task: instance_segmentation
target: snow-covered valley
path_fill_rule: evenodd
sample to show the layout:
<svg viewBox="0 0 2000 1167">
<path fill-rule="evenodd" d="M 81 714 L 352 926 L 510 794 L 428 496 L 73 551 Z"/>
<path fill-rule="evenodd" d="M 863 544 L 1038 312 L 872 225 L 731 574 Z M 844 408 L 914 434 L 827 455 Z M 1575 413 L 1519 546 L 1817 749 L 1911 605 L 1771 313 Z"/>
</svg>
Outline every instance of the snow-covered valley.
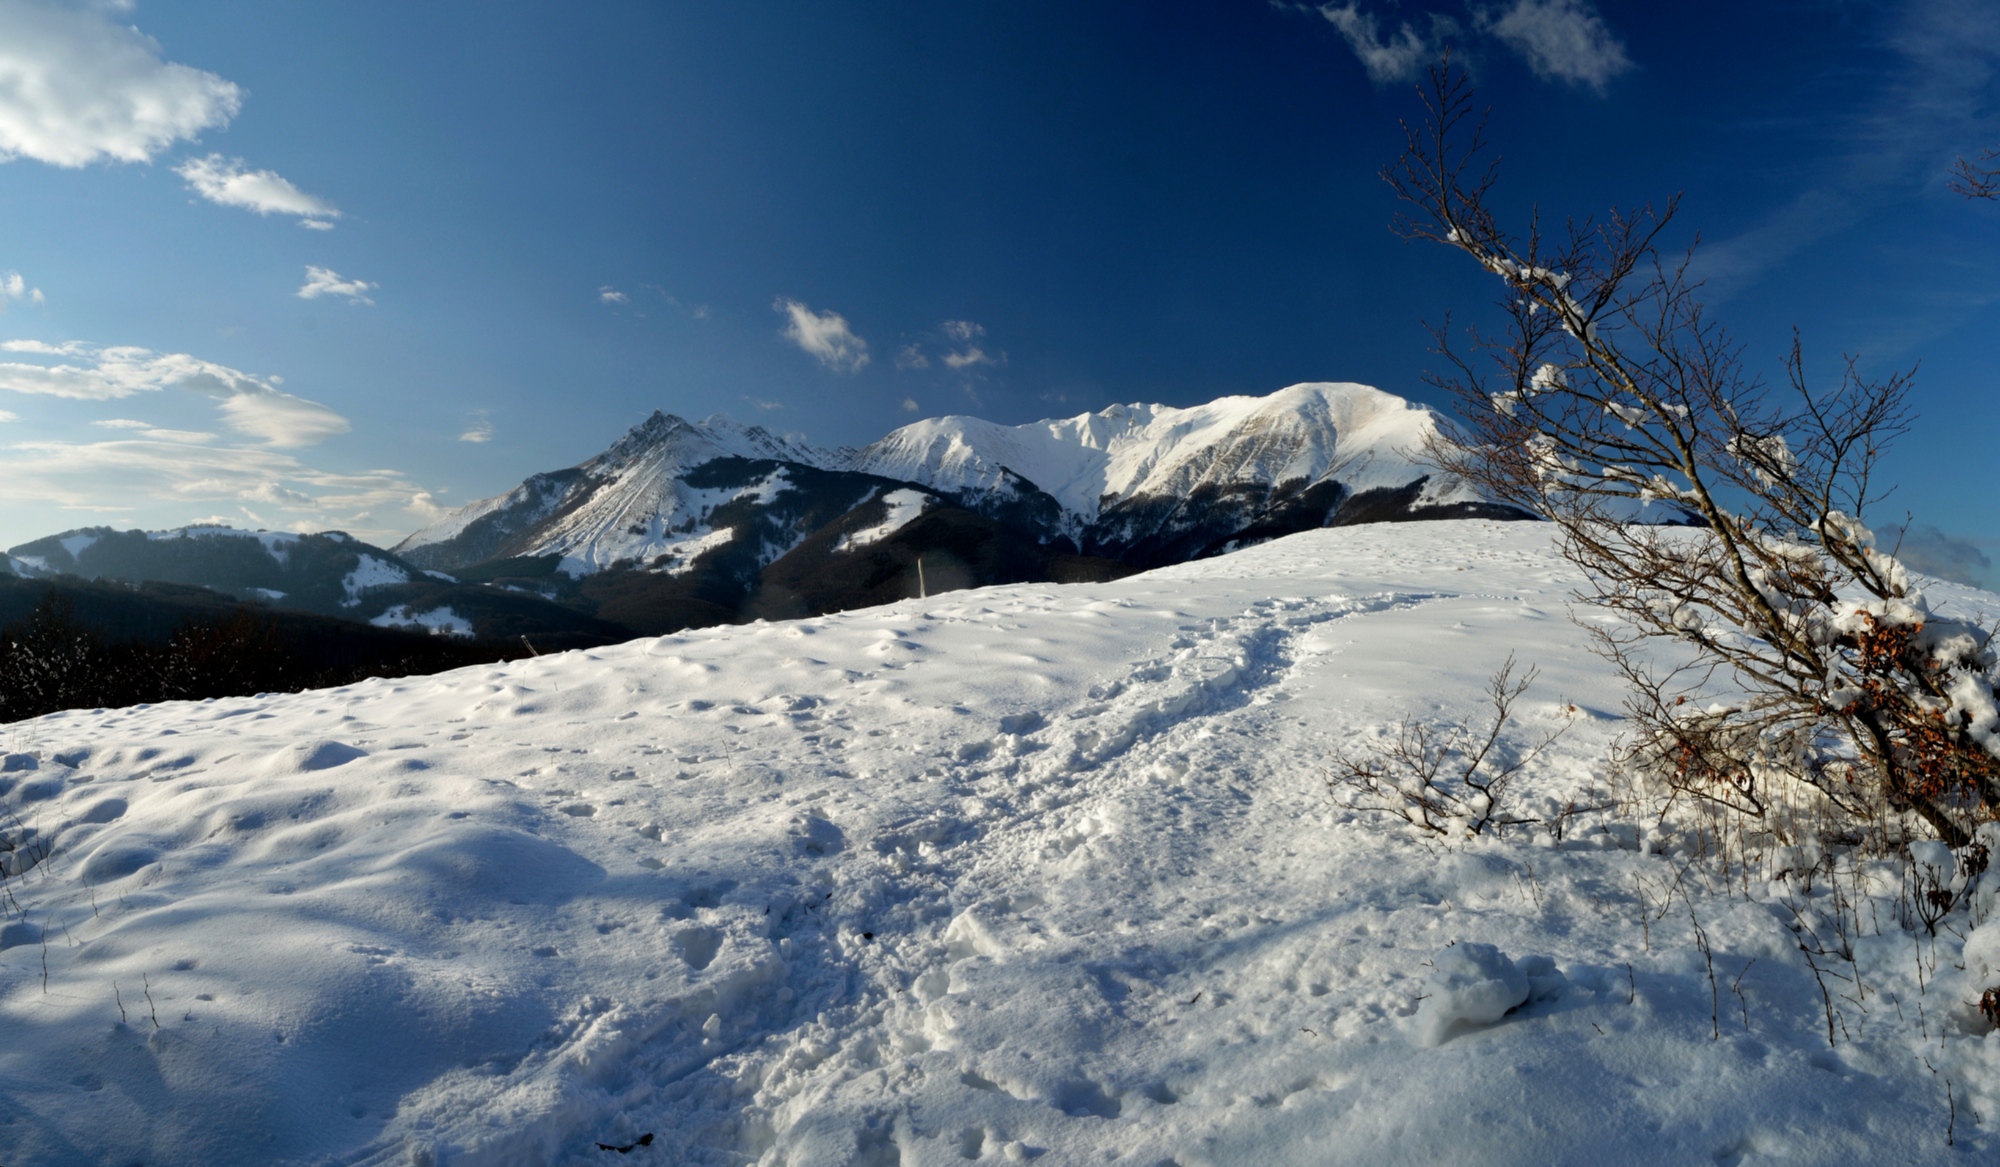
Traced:
<svg viewBox="0 0 2000 1167">
<path fill-rule="evenodd" d="M 1833 1011 L 1787 925 L 1833 892 L 1758 879 L 1726 892 L 1672 837 L 1612 827 L 1443 844 L 1328 793 L 1328 759 L 1410 714 L 1448 724 L 1477 719 L 1487 678 L 1511 654 L 1541 671 L 1520 709 L 1519 735 L 1570 725 L 1523 781 L 1529 802 L 1600 791 L 1621 702 L 1616 679 L 1565 614 L 1572 577 L 1542 524 L 1441 520 L 1325 529 L 1104 584 L 991 587 L 802 621 L 719 627 L 497 666 L 292 695 L 61 714 L 4 727 L 0 804 L 15 823 L 0 964 L 0 1163 L 71 1164 L 947 1164 L 985 1162 L 1196 1164 L 1947 1162 L 2000 1149 L 2000 1043 L 1973 1009 L 1983 965 L 1960 956 L 1963 911 L 1932 942 L 1895 925 L 1893 887 L 1861 888 L 1879 926 L 1856 940 L 1859 985 L 1830 980 Z M 1486 1025 L 1451 969 L 1526 984 L 1527 1001 Z M 2000 599 L 1940 583 L 1931 596 L 1985 616 Z"/>
</svg>

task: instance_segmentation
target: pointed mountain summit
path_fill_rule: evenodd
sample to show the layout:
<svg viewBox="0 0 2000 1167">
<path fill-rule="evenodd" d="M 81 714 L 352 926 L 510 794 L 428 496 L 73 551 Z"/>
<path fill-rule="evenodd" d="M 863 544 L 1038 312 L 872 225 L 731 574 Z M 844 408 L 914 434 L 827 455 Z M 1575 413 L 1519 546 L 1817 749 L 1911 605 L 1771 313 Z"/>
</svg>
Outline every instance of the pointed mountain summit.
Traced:
<svg viewBox="0 0 2000 1167">
<path fill-rule="evenodd" d="M 712 492 L 686 483 L 690 471 L 724 458 L 818 466 L 826 456 L 811 447 L 785 440 L 758 426 L 742 426 L 719 414 L 696 423 L 658 410 L 601 454 L 575 467 L 532 476 L 510 492 L 463 507 L 408 537 L 394 551 L 426 569 L 457 570 L 496 560 L 557 555 L 571 576 L 589 574 L 623 563 L 653 562 L 663 555 L 699 553 L 689 520 L 719 502 Z"/>
</svg>

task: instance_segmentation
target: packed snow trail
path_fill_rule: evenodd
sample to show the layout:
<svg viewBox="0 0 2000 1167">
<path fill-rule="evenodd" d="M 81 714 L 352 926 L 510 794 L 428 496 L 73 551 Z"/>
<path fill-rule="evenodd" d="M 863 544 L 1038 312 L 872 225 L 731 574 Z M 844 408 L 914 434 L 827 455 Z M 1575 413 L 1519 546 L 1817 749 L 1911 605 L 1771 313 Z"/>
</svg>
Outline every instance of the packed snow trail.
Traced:
<svg viewBox="0 0 2000 1167">
<path fill-rule="evenodd" d="M 1439 845 L 1329 798 L 1328 755 L 1413 716 L 1476 720 L 1484 681 L 1510 652 L 1542 673 L 1521 709 L 1520 737 L 1571 725 L 1523 783 L 1530 801 L 1590 789 L 1618 724 L 1616 684 L 1563 613 L 1571 578 L 1540 526 L 1462 522 L 1326 530 L 1105 585 L 988 588 L 796 623 L 721 628 L 455 673 L 290 696 L 59 715 L 8 728 L 4 803 L 50 857 L 14 879 L 0 962 L 0 1160 L 8 1164 L 553 1164 L 603 1161 L 594 1144 L 655 1139 L 620 1162 L 778 1165 L 1000 1162 L 1268 1163 L 1837 1162 L 1990 1154 L 2000 1102 L 2000 1048 L 1935 988 L 1920 1044 L 1884 1019 L 1829 1050 L 1818 989 L 1774 903 L 1693 892 L 1690 900 L 1729 988 L 1714 996 L 1686 913 L 1640 921 L 1645 888 L 1672 884 L 1684 861 L 1640 852 L 1629 830 L 1581 831 L 1568 843 Z M 1458 943 L 1527 1000 L 1493 1025 L 1431 966 Z M 1946 1077 L 1959 1111 L 1948 1149 Z"/>
</svg>

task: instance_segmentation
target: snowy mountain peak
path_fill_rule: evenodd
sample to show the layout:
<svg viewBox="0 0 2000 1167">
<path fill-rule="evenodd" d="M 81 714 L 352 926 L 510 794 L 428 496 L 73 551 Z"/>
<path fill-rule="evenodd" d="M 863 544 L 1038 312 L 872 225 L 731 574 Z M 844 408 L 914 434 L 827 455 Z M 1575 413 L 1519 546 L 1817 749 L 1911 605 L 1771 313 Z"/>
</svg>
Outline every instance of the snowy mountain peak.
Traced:
<svg viewBox="0 0 2000 1167">
<path fill-rule="evenodd" d="M 718 506 L 744 492 L 692 486 L 687 477 L 698 468 L 726 458 L 820 466 L 828 457 L 815 448 L 717 414 L 696 422 L 657 410 L 602 453 L 575 467 L 532 477 L 510 492 L 458 509 L 407 538 L 396 550 L 424 566 L 450 569 L 496 558 L 560 555 L 564 572 L 576 577 L 620 565 L 684 559 L 727 542 L 727 533 L 712 531 L 704 519 Z M 782 470 L 763 476 L 765 490 L 782 490 Z M 754 492 L 757 483 L 737 484 Z"/>
<path fill-rule="evenodd" d="M 826 457 L 815 448 L 774 435 L 760 426 L 742 424 L 720 412 L 697 422 L 657 410 L 647 420 L 635 426 L 604 453 L 582 464 L 585 471 L 611 471 L 642 460 L 669 461 L 689 466 L 724 456 L 799 462 L 808 465 L 820 465 Z"/>
<path fill-rule="evenodd" d="M 1187 409 L 1138 403 L 1012 427 L 957 415 L 907 425 L 847 457 L 846 468 L 912 481 L 943 490 L 991 490 L 1001 487 L 1004 469 L 1012 471 L 1054 497 L 1081 527 L 1095 521 L 1113 504 L 1140 496 L 1184 495 L 1196 489 L 1252 483 L 1309 485 L 1336 476 L 1353 492 L 1408 485 L 1429 473 L 1419 460 L 1424 440 L 1441 422 L 1434 411 L 1382 391 L 1355 383 L 1304 383 L 1262 397 L 1231 396 Z M 1434 502 L 1474 501 L 1471 492 L 1457 486 L 1438 491 Z"/>
</svg>

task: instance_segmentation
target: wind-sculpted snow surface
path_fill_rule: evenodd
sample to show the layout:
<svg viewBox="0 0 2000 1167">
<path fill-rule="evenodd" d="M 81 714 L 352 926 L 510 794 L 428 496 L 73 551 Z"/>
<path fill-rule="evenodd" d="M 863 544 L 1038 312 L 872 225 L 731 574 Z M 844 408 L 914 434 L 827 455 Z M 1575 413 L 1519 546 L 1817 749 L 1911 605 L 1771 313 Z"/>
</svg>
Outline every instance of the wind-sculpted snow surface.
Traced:
<svg viewBox="0 0 2000 1167">
<path fill-rule="evenodd" d="M 1568 840 L 1440 845 L 1329 800 L 1322 769 L 1330 750 L 1380 736 L 1398 717 L 1475 718 L 1485 679 L 1510 652 L 1543 671 L 1521 710 L 1526 732 L 1575 723 L 1522 781 L 1529 800 L 1571 796 L 1596 782 L 1617 721 L 1615 685 L 1562 612 L 1571 579 L 1542 525 L 1445 522 L 1318 531 L 1108 584 L 987 588 L 798 622 L 719 628 L 429 677 L 281 697 L 66 714 L 8 727 L 0 804 L 19 818 L 0 962 L 0 1163 L 583 1165 L 630 1145 L 618 1162 L 791 1165 L 995 1162 L 1202 1164 L 1945 1162 L 1994 1154 L 2000 1048 L 1945 988 L 1871 969 L 1866 1023 L 1829 1050 L 1817 985 L 1769 897 L 1705 893 L 1698 874 L 1680 876 L 1723 981 L 1718 1006 L 1686 912 L 1642 915 L 1634 887 L 1669 887 L 1687 867 L 1672 841 L 1579 823 Z M 1948 982 L 1958 941 L 1941 935 L 1932 957 Z"/>
</svg>

